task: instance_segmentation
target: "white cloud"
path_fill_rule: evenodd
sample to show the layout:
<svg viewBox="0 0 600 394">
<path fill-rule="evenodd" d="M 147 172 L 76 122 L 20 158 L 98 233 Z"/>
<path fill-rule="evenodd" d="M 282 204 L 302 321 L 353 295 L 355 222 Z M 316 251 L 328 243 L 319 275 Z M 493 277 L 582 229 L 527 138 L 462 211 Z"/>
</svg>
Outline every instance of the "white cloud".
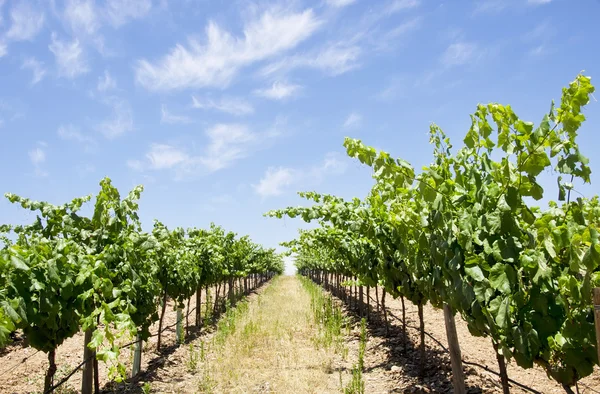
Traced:
<svg viewBox="0 0 600 394">
<path fill-rule="evenodd" d="M 542 5 L 550 3 L 553 0 L 527 0 L 527 3 L 533 5 Z"/>
<path fill-rule="evenodd" d="M 34 167 L 35 171 L 35 176 L 41 177 L 45 177 L 49 174 L 42 169 L 41 165 L 46 161 L 46 154 L 44 148 L 48 145 L 42 141 L 38 141 L 39 146 L 33 149 L 28 152 L 29 158 Z"/>
<path fill-rule="evenodd" d="M 178 124 L 187 124 L 192 122 L 192 121 L 189 117 L 181 115 L 175 115 L 171 113 L 166 109 L 165 105 L 161 105 L 161 123 Z"/>
<path fill-rule="evenodd" d="M 271 10 L 263 13 L 259 19 L 246 24 L 243 37 L 234 37 L 211 20 L 206 28 L 207 41 L 204 45 L 193 39 L 189 39 L 189 47 L 179 44 L 155 64 L 143 59 L 137 62 L 135 73 L 137 82 L 149 90 L 164 90 L 190 88 L 198 88 L 210 86 L 222 87 L 228 85 L 236 75 L 240 68 L 271 57 L 294 47 L 312 35 L 321 24 L 311 9 L 298 13 Z"/>
<path fill-rule="evenodd" d="M 523 41 L 528 42 L 540 40 L 546 40 L 555 35 L 556 31 L 554 27 L 555 26 L 550 23 L 551 22 L 547 20 L 537 25 L 531 30 L 526 33 L 522 36 Z"/>
<path fill-rule="evenodd" d="M 135 171 L 141 172 L 144 168 L 144 165 L 142 161 L 138 160 L 127 160 L 126 164 L 127 164 L 128 167 Z"/>
<path fill-rule="evenodd" d="M 415 17 L 411 18 L 385 33 L 384 39 L 387 40 L 395 39 L 403 35 L 420 27 L 422 21 L 422 17 Z"/>
<path fill-rule="evenodd" d="M 272 86 L 266 89 L 259 89 L 254 91 L 255 94 L 269 99 L 276 100 L 282 100 L 291 96 L 295 94 L 300 91 L 301 87 L 300 85 L 291 84 L 284 82 L 279 81 L 275 81 Z"/>
<path fill-rule="evenodd" d="M 98 78 L 97 90 L 101 92 L 104 92 L 110 90 L 116 89 L 116 82 L 111 76 L 107 69 L 105 70 L 103 75 Z"/>
<path fill-rule="evenodd" d="M 253 185 L 255 192 L 264 198 L 268 197 L 281 195 L 284 191 L 285 186 L 290 186 L 294 181 L 295 175 L 295 170 L 288 168 L 278 167 L 280 168 L 269 167 L 264 176 L 260 181 L 258 185 Z"/>
<path fill-rule="evenodd" d="M 325 156 L 325 158 L 322 163 L 318 166 L 313 167 L 310 171 L 310 178 L 315 180 L 320 181 L 327 175 L 336 175 L 343 174 L 347 168 L 348 162 L 343 160 L 342 156 L 337 152 L 328 152 Z M 348 158 L 344 156 L 344 158 Z"/>
<path fill-rule="evenodd" d="M 278 118 L 272 128 L 264 132 L 252 132 L 246 125 L 236 123 L 226 124 L 217 124 L 207 129 L 205 133 L 208 138 L 208 142 L 205 149 L 199 153 L 190 152 L 190 150 L 172 145 L 162 144 L 152 144 L 144 160 L 128 160 L 127 166 L 136 171 L 164 169 L 168 168 L 174 170 L 177 179 L 182 179 L 186 177 L 214 172 L 231 166 L 237 161 L 248 156 L 255 151 L 266 147 L 272 139 L 281 134 L 278 129 L 280 121 Z"/>
<path fill-rule="evenodd" d="M 297 68 L 312 68 L 321 70 L 333 76 L 342 74 L 358 67 L 358 58 L 362 51 L 360 47 L 355 45 L 349 45 L 342 43 L 338 43 L 327 46 L 321 50 L 316 52 L 292 56 L 266 66 L 259 72 L 263 76 L 268 76 L 279 73 L 286 73 Z"/>
<path fill-rule="evenodd" d="M 386 9 L 387 13 L 389 14 L 394 13 L 408 9 L 414 8 L 419 6 L 421 1 L 417 0 L 395 0 L 389 4 Z"/>
<path fill-rule="evenodd" d="M 151 0 L 108 0 L 106 6 L 106 12 L 110 22 L 116 27 L 118 27 L 133 19 L 139 19 L 145 17 L 149 12 L 152 6 Z"/>
<path fill-rule="evenodd" d="M 333 7 L 340 8 L 345 7 L 352 4 L 356 2 L 356 0 L 326 0 L 327 4 Z"/>
<path fill-rule="evenodd" d="M 30 2 L 21 1 L 12 8 L 10 14 L 11 22 L 11 26 L 6 35 L 7 39 L 16 41 L 31 40 L 40 32 L 43 27 L 45 18 L 44 14 L 42 12 L 38 12 Z"/>
<path fill-rule="evenodd" d="M 509 6 L 507 0 L 479 0 L 476 4 L 473 13 L 475 15 L 482 13 L 497 13 L 502 11 Z"/>
<path fill-rule="evenodd" d="M 336 152 L 330 152 L 325 155 L 323 162 L 310 168 L 302 169 L 297 169 L 281 167 L 269 167 L 266 172 L 257 185 L 252 185 L 256 193 L 265 198 L 283 194 L 290 185 L 302 185 L 306 186 L 321 182 L 329 175 L 339 175 L 345 172 L 347 168 L 347 163 L 340 158 L 340 154 Z"/>
<path fill-rule="evenodd" d="M 347 118 L 343 125 L 344 128 L 353 128 L 358 127 L 361 125 L 362 121 L 362 117 L 360 114 L 353 112 Z"/>
<path fill-rule="evenodd" d="M 189 156 L 185 153 L 170 145 L 162 144 L 152 144 L 150 151 L 145 155 L 149 161 L 150 168 L 156 170 L 173 168 L 175 166 L 188 160 Z"/>
<path fill-rule="evenodd" d="M 250 103 L 242 99 L 238 98 L 224 97 L 217 101 L 207 98 L 200 98 L 192 95 L 192 107 L 199 109 L 212 109 L 234 115 L 238 116 L 247 115 L 254 113 L 254 108 Z"/>
<path fill-rule="evenodd" d="M 96 141 L 90 136 L 83 134 L 78 128 L 71 124 L 63 125 L 58 127 L 57 133 L 59 137 L 65 140 L 72 140 L 81 143 L 88 144 L 92 144 Z"/>
<path fill-rule="evenodd" d="M 98 9 L 96 9 L 95 4 L 93 0 L 69 0 L 65 5 L 64 18 L 74 32 L 79 33 L 94 34 L 100 27 L 100 22 L 98 16 Z"/>
<path fill-rule="evenodd" d="M 210 142 L 205 154 L 197 160 L 211 172 L 213 172 L 228 167 L 236 161 L 247 156 L 249 149 L 249 145 L 255 141 L 258 136 L 254 133 L 250 132 L 246 126 L 239 124 L 218 124 L 205 131 L 208 137 Z"/>
<path fill-rule="evenodd" d="M 458 42 L 450 45 L 443 54 L 441 58 L 442 63 L 447 66 L 463 65 L 471 61 L 476 54 L 478 48 L 475 44 L 464 42 Z"/>
<path fill-rule="evenodd" d="M 23 63 L 21 69 L 29 69 L 32 71 L 33 75 L 31 82 L 32 85 L 34 85 L 41 81 L 46 75 L 46 70 L 43 66 L 44 63 L 39 61 L 32 57 L 26 59 Z"/>
<path fill-rule="evenodd" d="M 541 56 L 547 54 L 548 52 L 547 47 L 546 49 L 545 45 L 540 45 L 538 46 L 533 48 L 529 51 L 529 55 L 532 56 Z"/>
<path fill-rule="evenodd" d="M 405 91 L 409 90 L 408 87 L 409 83 L 407 82 L 406 78 L 402 77 L 394 77 L 386 82 L 385 87 L 374 96 L 377 100 L 386 101 L 390 101 L 404 95 Z"/>
<path fill-rule="evenodd" d="M 114 98 L 107 101 L 107 104 L 111 106 L 113 111 L 112 116 L 99 124 L 96 129 L 105 135 L 105 137 L 111 139 L 119 136 L 134 129 L 133 118 L 133 113 L 131 107 L 127 101 Z"/>
<path fill-rule="evenodd" d="M 49 46 L 50 51 L 54 54 L 58 70 L 59 75 L 72 79 L 88 72 L 89 70 L 83 55 L 83 50 L 78 39 L 76 38 L 71 42 L 61 41 L 57 39 L 57 35 L 53 32 L 51 37 L 52 42 Z"/>
<path fill-rule="evenodd" d="M 7 51 L 7 46 L 5 42 L 0 41 L 0 58 L 6 55 Z"/>
<path fill-rule="evenodd" d="M 30 160 L 35 166 L 37 166 L 45 161 L 46 157 L 45 151 L 42 149 L 38 147 L 28 152 Z"/>
</svg>

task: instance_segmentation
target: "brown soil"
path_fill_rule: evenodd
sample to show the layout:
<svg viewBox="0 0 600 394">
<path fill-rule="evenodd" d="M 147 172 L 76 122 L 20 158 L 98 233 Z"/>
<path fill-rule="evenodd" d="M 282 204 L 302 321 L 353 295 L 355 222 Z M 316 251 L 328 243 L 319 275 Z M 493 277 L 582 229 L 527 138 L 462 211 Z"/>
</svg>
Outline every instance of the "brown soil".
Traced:
<svg viewBox="0 0 600 394">
<path fill-rule="evenodd" d="M 25 345 L 22 337 L 17 333 L 18 337 L 16 341 L 2 350 L 0 354 L 0 393 L 42 393 L 45 373 L 48 366 L 47 355 Z M 165 315 L 163 327 L 173 326 L 162 333 L 161 353 L 156 352 L 157 336 L 152 337 L 144 343 L 141 367 L 142 371 L 153 370 L 167 359 L 172 352 L 178 347 L 176 343 L 176 330 L 175 325 L 177 317 L 173 302 L 169 301 Z M 55 384 L 68 374 L 83 361 L 83 350 L 84 336 L 83 331 L 65 341 L 56 351 L 56 362 L 58 369 L 54 380 Z M 75 393 L 81 390 L 81 372 L 78 371 L 64 384 L 54 392 L 59 393 Z M 109 389 L 109 365 L 99 361 L 99 374 L 100 386 L 105 391 Z M 131 347 L 121 350 L 120 361 L 126 365 L 129 374 L 131 368 L 133 353 L 133 345 Z M 194 312 L 189 314 L 190 332 L 190 337 L 196 337 L 212 330 L 212 327 L 203 328 L 200 333 L 194 326 Z M 205 291 L 202 291 L 202 313 L 204 316 L 205 300 Z M 158 333 L 158 321 L 149 329 L 153 333 Z M 190 310 L 196 308 L 195 297 L 191 297 Z M 131 342 L 133 338 L 123 338 L 120 343 L 125 344 Z M 212 288 L 210 292 L 213 302 L 216 289 Z M 221 295 L 225 292 L 221 288 Z"/>
<path fill-rule="evenodd" d="M 343 343 L 349 353 L 344 357 L 330 349 L 316 348 L 313 340 L 317 327 L 310 317 L 310 300 L 294 278 L 283 278 L 272 296 L 260 296 L 267 286 L 263 287 L 249 297 L 249 306 L 246 314 L 239 317 L 238 329 L 220 346 L 214 345 L 215 332 L 212 326 L 199 332 L 192 330 L 184 346 L 177 346 L 174 327 L 163 334 L 164 347 L 160 354 L 156 352 L 156 337 L 151 338 L 145 346 L 142 361 L 142 374 L 130 384 L 109 384 L 107 367 L 100 362 L 100 383 L 105 392 L 143 392 L 142 387 L 145 382 L 157 393 L 233 392 L 278 393 L 312 392 L 317 393 L 339 392 L 347 383 L 357 357 L 360 328 L 355 314 L 344 307 L 346 315 L 354 316 L 352 330 Z M 424 377 L 419 377 L 419 340 L 417 308 L 407 301 L 408 342 L 403 342 L 401 330 L 401 302 L 387 297 L 389 330 L 387 334 L 381 313 L 372 300 L 363 377 L 366 393 L 452 393 L 450 358 L 438 343 L 426 336 L 426 367 Z M 40 393 L 47 364 L 46 355 L 25 346 L 19 340 L 0 353 L 0 393 Z M 456 323 L 463 359 L 483 365 L 494 371 L 499 370 L 490 339 L 474 337 L 470 334 L 464 321 L 457 316 Z M 543 393 L 564 393 L 563 389 L 553 381 L 538 367 L 525 370 L 510 362 L 507 370 L 510 378 Z M 501 393 L 499 377 L 481 368 L 464 365 L 468 393 Z M 63 344 L 57 351 L 58 380 L 82 361 L 84 334 L 80 333 Z M 447 342 L 442 311 L 426 305 L 424 313 L 426 331 L 446 348 Z M 600 393 L 600 369 L 579 382 L 580 394 Z M 79 392 L 81 375 L 78 371 L 57 393 Z M 165 317 L 165 325 L 174 325 L 177 313 L 169 307 Z M 132 352 L 124 349 L 121 358 L 129 368 Z M 206 354 L 194 366 L 189 362 L 193 356 L 199 357 L 201 346 Z M 511 393 L 528 393 L 514 385 Z M 195 299 L 191 300 L 191 308 L 195 308 Z M 156 323 L 151 332 L 158 331 Z"/>
<path fill-rule="evenodd" d="M 142 377 L 144 381 L 149 383 L 154 392 L 167 393 L 338 393 L 340 388 L 340 375 L 335 373 L 335 366 L 343 362 L 341 355 L 337 355 L 329 349 L 315 346 L 314 339 L 319 332 L 310 308 L 310 298 L 295 277 L 284 277 L 276 279 L 259 294 L 250 297 L 247 308 L 236 308 L 239 312 L 234 313 L 235 329 L 220 328 L 209 336 L 196 339 L 186 346 L 176 350 L 165 365 L 155 375 Z M 348 380 L 348 372 L 342 371 L 342 379 Z M 191 361 L 197 356 L 197 364 Z M 219 342 L 219 334 L 224 341 Z"/>
<path fill-rule="evenodd" d="M 419 362 L 419 323 L 416 306 L 406 300 L 407 333 L 409 339 L 404 350 L 401 328 L 402 307 L 399 299 L 394 300 L 387 296 L 386 305 L 388 311 L 389 335 L 386 337 L 382 314 L 376 312 L 374 290 L 371 288 L 371 306 L 373 310 L 369 324 L 368 342 L 366 350 L 364 379 L 366 384 L 366 393 L 452 393 L 450 357 L 437 342 L 426 336 L 426 369 L 424 378 L 418 378 Z M 470 333 L 465 322 L 458 315 L 455 320 L 462 353 L 463 360 L 478 363 L 494 371 L 499 371 L 494 350 L 488 338 L 474 337 Z M 508 377 L 544 394 L 565 393 L 562 387 L 547 377 L 546 373 L 539 367 L 524 369 L 510 362 L 507 366 Z M 468 393 L 502 393 L 499 377 L 482 368 L 463 365 Z M 443 311 L 428 305 L 424 309 L 425 330 L 447 348 L 447 343 Z M 600 393 L 600 369 L 596 368 L 595 372 L 579 382 L 579 393 Z M 514 385 L 511 388 L 511 393 L 530 393 Z M 359 329 L 355 326 L 353 343 L 357 346 Z"/>
</svg>

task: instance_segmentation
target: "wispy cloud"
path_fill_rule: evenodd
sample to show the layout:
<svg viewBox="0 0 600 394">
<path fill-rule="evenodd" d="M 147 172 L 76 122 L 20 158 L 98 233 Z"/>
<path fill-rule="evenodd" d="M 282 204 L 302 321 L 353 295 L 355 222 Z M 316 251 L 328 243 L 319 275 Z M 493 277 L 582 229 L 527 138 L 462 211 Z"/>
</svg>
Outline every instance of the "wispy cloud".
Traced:
<svg viewBox="0 0 600 394">
<path fill-rule="evenodd" d="M 65 4 L 64 15 L 64 19 L 74 32 L 78 34 L 83 34 L 83 33 L 91 35 L 95 33 L 100 28 L 101 24 L 99 17 L 99 10 L 97 9 L 93 0 L 70 0 Z"/>
<path fill-rule="evenodd" d="M 159 170 L 172 168 L 177 165 L 186 161 L 189 160 L 189 156 L 185 153 L 170 145 L 162 144 L 152 144 L 150 150 L 146 155 L 147 159 L 148 159 L 150 168 Z"/>
<path fill-rule="evenodd" d="M 462 65 L 467 63 L 471 61 L 475 56 L 478 49 L 477 45 L 472 43 L 466 42 L 458 42 L 450 45 L 448 47 L 443 54 L 441 58 L 441 62 L 446 66 L 451 66 Z"/>
<path fill-rule="evenodd" d="M 188 124 L 192 122 L 192 120 L 190 117 L 182 115 L 177 115 L 170 113 L 167 109 L 165 105 L 161 105 L 161 123 L 176 124 Z"/>
<path fill-rule="evenodd" d="M 202 44 L 190 38 L 188 46 L 177 44 L 169 53 L 156 63 L 143 60 L 138 61 L 135 70 L 137 82 L 149 90 L 165 90 L 191 88 L 200 88 L 210 86 L 223 87 L 228 85 L 241 68 L 256 62 L 267 59 L 277 54 L 293 48 L 313 34 L 321 24 L 311 9 L 297 13 L 272 9 L 263 13 L 259 19 L 251 21 L 245 26 L 243 37 L 234 37 L 211 20 L 206 28 L 206 43 Z"/>
<path fill-rule="evenodd" d="M 317 184 L 323 181 L 327 176 L 343 174 L 347 168 L 347 163 L 341 159 L 339 153 L 335 152 L 328 152 L 321 163 L 311 167 L 300 169 L 281 167 L 269 167 L 261 179 L 258 184 L 252 185 L 254 192 L 264 198 L 278 196 L 290 191 L 292 184 L 296 187 L 299 185 L 308 186 Z"/>
<path fill-rule="evenodd" d="M 37 60 L 36 58 L 30 57 L 25 60 L 22 65 L 21 69 L 27 69 L 31 70 L 33 74 L 31 84 L 34 85 L 41 81 L 46 75 L 46 70 L 43 65 L 44 63 Z"/>
<path fill-rule="evenodd" d="M 284 191 L 284 187 L 291 185 L 297 175 L 295 170 L 289 168 L 277 167 L 269 167 L 266 172 L 257 185 L 253 185 L 255 192 L 264 198 L 281 195 Z"/>
<path fill-rule="evenodd" d="M 343 127 L 348 129 L 351 128 L 355 128 L 360 126 L 362 122 L 362 117 L 359 113 L 352 112 L 346 119 L 343 125 Z"/>
<path fill-rule="evenodd" d="M 31 150 L 28 153 L 29 158 L 34 167 L 35 175 L 39 177 L 45 177 L 49 174 L 42 168 L 42 164 L 46 161 L 46 153 L 44 149 L 47 145 L 43 142 L 38 142 L 38 147 Z"/>
<path fill-rule="evenodd" d="M 106 4 L 106 12 L 109 20 L 113 26 L 118 27 L 134 19 L 139 19 L 145 17 L 151 9 L 152 5 L 152 0 L 108 0 Z"/>
<path fill-rule="evenodd" d="M 192 176 L 215 172 L 232 166 L 238 161 L 247 157 L 257 150 L 265 148 L 279 134 L 277 121 L 274 128 L 265 132 L 256 132 L 249 129 L 246 125 L 237 123 L 225 123 L 217 124 L 205 130 L 208 142 L 204 150 L 200 152 L 193 152 L 187 147 L 170 144 L 152 144 L 144 160 L 128 160 L 127 164 L 129 168 L 138 171 L 165 169 L 172 169 L 176 175 L 176 179 L 182 179 Z"/>
<path fill-rule="evenodd" d="M 237 116 L 248 115 L 254 113 L 254 108 L 250 103 L 245 100 L 240 98 L 224 97 L 216 101 L 209 98 L 201 98 L 196 96 L 192 96 L 192 107 L 198 109 L 210 110 L 215 110 Z"/>
<path fill-rule="evenodd" d="M 386 82 L 385 86 L 382 90 L 375 94 L 374 98 L 381 101 L 389 101 L 397 98 L 404 95 L 403 94 L 408 88 L 409 84 L 405 78 L 401 77 L 395 77 Z"/>
<path fill-rule="evenodd" d="M 473 15 L 485 13 L 497 13 L 502 11 L 507 8 L 509 4 L 507 0 L 480 0 L 477 1 L 473 10 Z"/>
<path fill-rule="evenodd" d="M 296 94 L 300 91 L 301 87 L 300 85 L 292 84 L 285 82 L 279 81 L 275 81 L 269 88 L 263 89 L 258 89 L 253 92 L 259 96 L 274 100 L 282 100 L 292 96 Z"/>
<path fill-rule="evenodd" d="M 1 41 L 1 38 L 0 40 L 0 58 L 6 55 L 7 51 L 7 46 L 5 42 Z"/>
<path fill-rule="evenodd" d="M 328 45 L 322 49 L 308 53 L 288 57 L 268 65 L 260 70 L 260 75 L 265 77 L 277 74 L 284 74 L 298 68 L 311 68 L 321 70 L 332 76 L 340 75 L 358 67 L 359 67 L 358 59 L 362 51 L 360 47 L 356 45 L 349 45 L 346 43 L 341 42 Z"/>
<path fill-rule="evenodd" d="M 386 9 L 386 13 L 390 14 L 409 9 L 417 7 L 421 4 L 419 0 L 394 0 L 387 5 Z"/>
<path fill-rule="evenodd" d="M 103 92 L 110 90 L 116 89 L 117 85 L 115 80 L 113 79 L 108 70 L 105 70 L 103 75 L 98 78 L 97 89 L 98 91 Z"/>
<path fill-rule="evenodd" d="M 6 39 L 17 41 L 31 40 L 40 32 L 44 25 L 45 18 L 44 13 L 34 8 L 32 2 L 24 1 L 20 1 L 11 9 L 10 13 L 11 25 L 9 29 L 6 33 Z"/>
<path fill-rule="evenodd" d="M 244 157 L 248 154 L 248 145 L 254 142 L 258 136 L 250 131 L 245 125 L 237 124 L 218 124 L 207 130 L 206 133 L 210 141 L 206 152 L 203 156 L 199 158 L 199 162 L 205 166 L 210 172 L 213 172 L 228 167 L 236 161 Z"/>
<path fill-rule="evenodd" d="M 113 139 L 121 135 L 134 129 L 133 114 L 131 107 L 127 101 L 116 98 L 112 98 L 105 101 L 112 109 L 112 115 L 95 127 L 100 132 L 108 139 Z"/>
<path fill-rule="evenodd" d="M 89 72 L 89 68 L 84 58 L 83 50 L 78 39 L 76 37 L 72 42 L 62 41 L 57 38 L 57 35 L 54 31 L 51 36 L 52 42 L 49 46 L 50 51 L 54 54 L 58 70 L 59 75 L 67 78 L 72 79 Z"/>
<path fill-rule="evenodd" d="M 548 4 L 553 0 L 527 0 L 527 3 L 531 5 L 541 5 Z"/>
<path fill-rule="evenodd" d="M 342 8 L 352 4 L 356 2 L 356 0 L 326 0 L 326 3 L 330 6 L 337 8 Z"/>
<path fill-rule="evenodd" d="M 68 124 L 64 125 L 60 125 L 57 131 L 58 136 L 62 139 L 75 141 L 89 146 L 90 145 L 95 144 L 94 138 L 81 132 L 79 128 L 78 128 L 72 124 Z"/>
<path fill-rule="evenodd" d="M 46 156 L 45 151 L 41 149 L 43 148 L 38 147 L 28 152 L 30 160 L 34 165 L 38 165 L 44 162 L 46 158 Z"/>
</svg>

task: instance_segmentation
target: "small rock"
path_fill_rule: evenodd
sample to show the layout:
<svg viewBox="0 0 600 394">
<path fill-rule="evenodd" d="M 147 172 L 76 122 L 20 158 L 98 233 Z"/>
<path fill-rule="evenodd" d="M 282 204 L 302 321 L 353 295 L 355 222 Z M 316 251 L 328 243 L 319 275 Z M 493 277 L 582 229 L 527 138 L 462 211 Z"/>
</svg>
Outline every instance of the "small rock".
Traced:
<svg viewBox="0 0 600 394">
<path fill-rule="evenodd" d="M 395 366 L 395 365 L 391 367 L 390 371 L 393 372 L 401 372 L 402 370 L 402 368 L 398 366 Z"/>
</svg>

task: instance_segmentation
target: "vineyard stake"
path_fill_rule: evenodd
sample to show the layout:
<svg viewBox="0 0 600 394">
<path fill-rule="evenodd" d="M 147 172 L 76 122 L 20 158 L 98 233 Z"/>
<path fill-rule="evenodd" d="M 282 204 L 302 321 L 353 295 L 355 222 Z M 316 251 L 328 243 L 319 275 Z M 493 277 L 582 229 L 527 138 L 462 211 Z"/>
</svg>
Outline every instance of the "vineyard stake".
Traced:
<svg viewBox="0 0 600 394">
<path fill-rule="evenodd" d="M 597 345 L 598 359 L 600 363 L 600 288 L 594 288 L 593 291 L 594 316 L 595 320 L 596 337 Z"/>
<path fill-rule="evenodd" d="M 465 379 L 462 366 L 461 352 L 456 329 L 455 321 L 452 309 L 448 304 L 444 304 L 443 308 L 444 312 L 445 324 L 450 356 L 452 371 L 452 381 L 454 389 L 454 393 L 459 394 L 466 394 Z"/>
<path fill-rule="evenodd" d="M 181 344 L 183 341 L 184 337 L 182 325 L 183 315 L 182 310 L 181 308 L 177 308 L 177 320 L 176 327 L 177 343 Z"/>
<path fill-rule="evenodd" d="M 93 368 L 91 358 L 94 352 L 87 346 L 91 342 L 92 336 L 92 329 L 90 328 L 85 331 L 83 360 L 88 360 L 83 367 L 82 376 L 82 383 L 81 390 L 82 394 L 91 394 L 93 385 Z"/>
<path fill-rule="evenodd" d="M 137 337 L 137 341 L 134 348 L 134 354 L 132 370 L 132 378 L 138 375 L 140 371 L 141 367 L 142 347 L 142 340 L 140 335 L 138 333 Z"/>
</svg>

